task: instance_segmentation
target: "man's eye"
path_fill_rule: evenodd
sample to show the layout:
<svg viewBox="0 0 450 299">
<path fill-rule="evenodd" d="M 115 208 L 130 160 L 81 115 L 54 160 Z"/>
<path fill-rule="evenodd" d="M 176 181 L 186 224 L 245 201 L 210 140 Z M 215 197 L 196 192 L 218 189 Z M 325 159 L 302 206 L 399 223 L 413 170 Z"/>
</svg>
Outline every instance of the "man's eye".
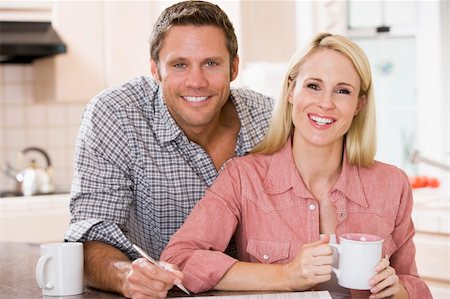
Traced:
<svg viewBox="0 0 450 299">
<path fill-rule="evenodd" d="M 187 66 L 183 63 L 175 63 L 173 67 L 177 69 L 183 69 Z"/>
<path fill-rule="evenodd" d="M 337 91 L 336 92 L 340 94 L 350 94 L 350 91 L 347 89 L 337 89 Z"/>
<path fill-rule="evenodd" d="M 319 90 L 319 86 L 317 84 L 311 83 L 307 85 L 307 87 L 315 90 Z"/>
<path fill-rule="evenodd" d="M 207 67 L 214 67 L 218 65 L 218 63 L 214 61 L 208 61 L 206 64 Z"/>
</svg>

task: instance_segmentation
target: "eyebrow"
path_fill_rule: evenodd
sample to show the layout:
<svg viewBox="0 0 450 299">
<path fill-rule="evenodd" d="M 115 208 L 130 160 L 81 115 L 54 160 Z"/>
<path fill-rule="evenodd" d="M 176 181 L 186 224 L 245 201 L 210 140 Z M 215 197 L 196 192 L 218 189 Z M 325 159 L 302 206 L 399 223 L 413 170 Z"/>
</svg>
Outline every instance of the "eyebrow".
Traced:
<svg viewBox="0 0 450 299">
<path fill-rule="evenodd" d="M 338 82 L 337 85 L 342 86 L 342 85 L 351 87 L 352 89 L 356 89 L 355 88 L 352 84 L 344 82 Z M 321 82 L 323 82 L 323 80 L 319 78 L 309 77 L 311 78 L 306 78 L 306 80 L 313 80 Z"/>
<path fill-rule="evenodd" d="M 179 57 L 174 57 L 166 61 L 170 64 L 181 62 L 187 62 L 192 61 L 188 58 L 183 56 L 177 56 Z M 203 59 L 202 58 L 202 63 L 209 61 L 214 61 L 225 62 L 223 61 L 227 60 L 220 56 L 210 56 L 212 57 L 207 57 Z"/>
</svg>

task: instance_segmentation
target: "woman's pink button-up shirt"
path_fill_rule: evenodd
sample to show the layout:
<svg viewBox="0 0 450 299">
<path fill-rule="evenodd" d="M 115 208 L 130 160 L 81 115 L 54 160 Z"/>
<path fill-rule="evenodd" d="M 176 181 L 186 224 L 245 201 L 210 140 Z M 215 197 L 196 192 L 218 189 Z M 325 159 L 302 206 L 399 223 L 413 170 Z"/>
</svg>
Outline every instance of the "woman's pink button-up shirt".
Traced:
<svg viewBox="0 0 450 299">
<path fill-rule="evenodd" d="M 237 260 L 223 253 L 233 236 L 236 244 L 237 258 L 242 261 L 265 263 L 287 263 L 296 256 L 302 245 L 319 240 L 319 204 L 306 188 L 294 164 L 290 139 L 279 151 L 271 155 L 252 154 L 229 161 L 203 199 L 198 202 L 182 227 L 171 239 L 166 249 L 162 254 L 161 259 L 178 265 L 185 275 L 183 282 L 192 292 L 202 292 L 213 288 L 228 270 Z M 410 298 L 432 298 L 427 286 L 418 276 L 415 260 L 415 247 L 413 243 L 414 229 L 411 216 L 413 202 L 411 189 L 406 174 L 396 167 L 378 162 L 372 168 L 361 168 L 348 165 L 344 154 L 344 161 L 340 177 L 335 187 L 329 194 L 330 200 L 335 204 L 338 222 L 335 230 L 336 236 L 346 232 L 359 232 L 377 235 L 383 237 L 383 257 L 387 254 L 390 258 L 390 262 L 409 294 Z"/>
</svg>

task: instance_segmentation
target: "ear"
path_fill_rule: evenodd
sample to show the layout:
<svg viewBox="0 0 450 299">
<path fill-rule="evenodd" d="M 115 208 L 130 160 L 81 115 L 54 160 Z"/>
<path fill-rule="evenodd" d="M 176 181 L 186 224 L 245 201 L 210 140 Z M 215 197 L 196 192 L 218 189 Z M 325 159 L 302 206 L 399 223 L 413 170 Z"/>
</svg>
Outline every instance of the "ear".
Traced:
<svg viewBox="0 0 450 299">
<path fill-rule="evenodd" d="M 289 85 L 288 88 L 288 92 L 287 96 L 288 100 L 289 103 L 293 104 L 293 95 L 295 87 L 295 80 L 292 80 Z"/>
<path fill-rule="evenodd" d="M 367 103 L 367 97 L 368 96 L 364 95 L 360 97 L 359 97 L 356 109 L 355 110 L 354 116 L 355 116 L 364 108 Z"/>
<path fill-rule="evenodd" d="M 230 81 L 234 81 L 236 78 L 238 74 L 239 64 L 239 58 L 237 55 L 233 60 L 231 64 L 231 68 Z"/>
<path fill-rule="evenodd" d="M 161 79 L 160 77 L 157 63 L 152 59 L 150 61 L 150 68 L 152 76 L 156 81 L 161 81 Z"/>
</svg>

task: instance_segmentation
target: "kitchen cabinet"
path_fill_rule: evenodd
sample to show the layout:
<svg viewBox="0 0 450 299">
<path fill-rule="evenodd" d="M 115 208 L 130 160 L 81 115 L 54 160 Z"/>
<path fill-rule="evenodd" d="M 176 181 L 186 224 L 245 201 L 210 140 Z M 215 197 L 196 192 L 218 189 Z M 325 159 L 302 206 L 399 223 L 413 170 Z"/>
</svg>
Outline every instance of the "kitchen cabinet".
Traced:
<svg viewBox="0 0 450 299">
<path fill-rule="evenodd" d="M 37 243 L 54 242 L 62 242 L 65 231 L 69 228 L 70 217 L 69 206 L 70 194 L 60 194 L 56 195 L 47 195 L 20 197 L 0 198 L 0 242 L 33 242 Z"/>
<path fill-rule="evenodd" d="M 52 25 L 66 44 L 67 48 L 67 53 L 34 61 L 35 81 L 35 99 L 40 102 L 53 101 L 86 101 L 96 94 L 105 87 L 105 79 L 103 57 L 104 48 L 103 37 L 103 6 L 101 1 L 79 1 L 75 2 L 67 1 L 54 1 L 52 9 Z"/>
<path fill-rule="evenodd" d="M 430 288 L 435 299 L 444 298 L 450 298 L 450 235 L 444 234 L 423 233 L 417 232 L 414 240 L 416 247 L 416 260 L 420 276 L 425 280 Z"/>
<path fill-rule="evenodd" d="M 55 101 L 87 101 L 104 89 L 119 84 L 136 76 L 149 74 L 149 47 L 148 42 L 153 23 L 160 12 L 158 3 L 139 1 L 130 2 L 120 1 L 79 1 L 75 2 L 67 1 L 54 1 L 52 11 L 52 23 L 55 29 L 67 45 L 67 53 L 53 57 L 38 60 L 34 62 L 35 80 L 35 97 L 38 102 Z"/>
<path fill-rule="evenodd" d="M 416 247 L 416 261 L 419 273 L 422 279 L 424 279 L 430 288 L 434 298 L 439 299 L 450 298 L 450 198 L 443 197 L 436 192 L 429 190 L 416 190 L 414 193 L 414 207 L 412 215 L 416 231 L 414 239 Z"/>
</svg>

